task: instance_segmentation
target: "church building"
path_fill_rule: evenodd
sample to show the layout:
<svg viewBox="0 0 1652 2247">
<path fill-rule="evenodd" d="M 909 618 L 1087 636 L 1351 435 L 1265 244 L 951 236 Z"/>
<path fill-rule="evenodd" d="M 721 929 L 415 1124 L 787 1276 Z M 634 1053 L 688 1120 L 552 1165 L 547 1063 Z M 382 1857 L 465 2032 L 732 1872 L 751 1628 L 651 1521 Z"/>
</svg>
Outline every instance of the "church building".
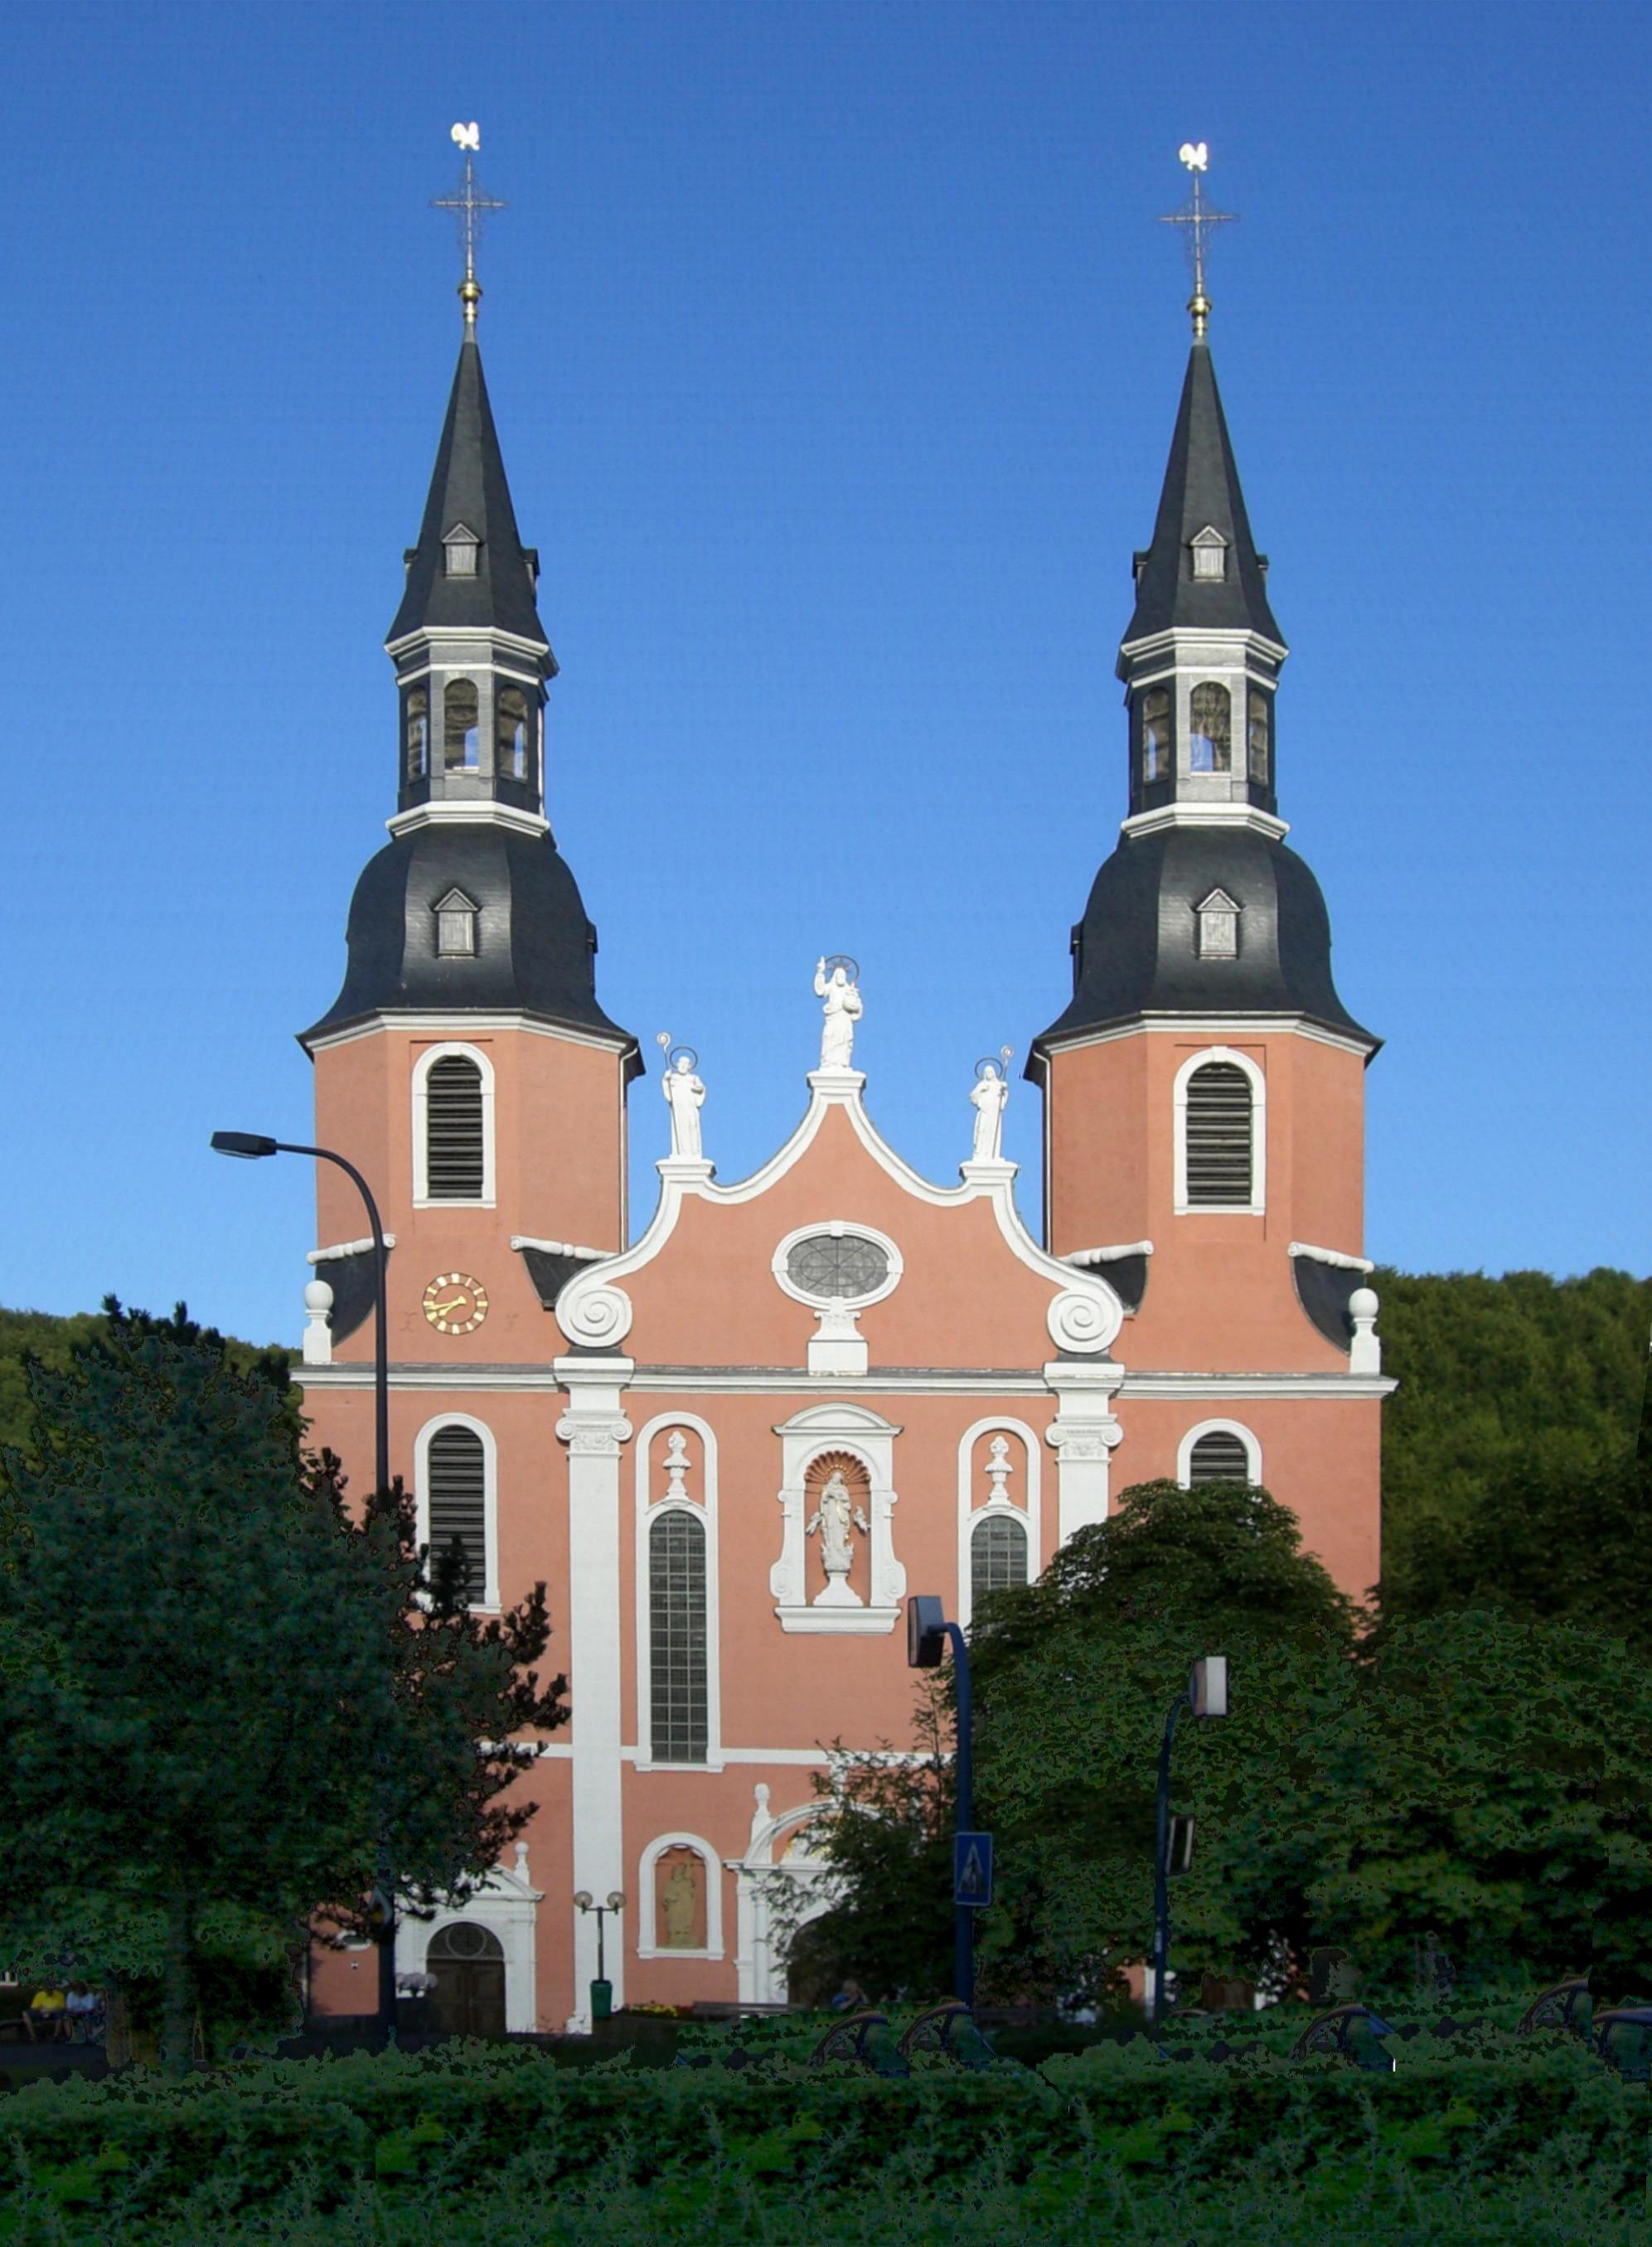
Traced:
<svg viewBox="0 0 1652 2247">
<path fill-rule="evenodd" d="M 360 1167 L 385 1213 L 392 1466 L 416 1494 L 421 1539 L 463 1547 L 478 1608 L 510 1606 L 543 1578 L 572 1710 L 523 1784 L 539 1806 L 524 1840 L 478 1892 L 397 1932 L 398 1970 L 434 1972 L 443 2012 L 518 2031 L 584 2025 L 601 1940 L 614 2002 L 775 2001 L 787 1994 L 774 1898 L 795 1882 L 794 1917 L 824 1902 L 811 1831 L 825 1746 L 911 1738 L 904 1602 L 932 1592 L 966 1627 L 982 1589 L 1026 1581 L 1130 1484 L 1240 1476 L 1269 1487 L 1341 1588 L 1362 1598 L 1378 1576 L 1381 1358 L 1362 1240 L 1363 1071 L 1378 1046 L 1335 988 L 1326 904 L 1279 810 L 1293 752 L 1277 721 L 1285 645 L 1251 527 L 1209 347 L 1203 288 L 1150 543 L 1133 557 L 1134 606 L 1119 650 L 1121 828 L 1071 936 L 1071 1001 L 1030 1042 L 1029 1077 L 1043 1103 L 1045 1238 L 1028 1232 L 1000 1146 L 1004 1063 L 960 1068 L 958 1180 L 920 1176 L 871 1123 L 853 1042 L 864 998 L 852 960 L 799 961 L 800 1121 L 752 1176 L 724 1182 L 704 1148 L 694 1055 L 672 1052 L 635 1120 L 661 1144 L 657 1205 L 634 1226 L 627 1211 L 627 1097 L 652 1060 L 597 995 L 595 928 L 555 836 L 544 723 L 557 666 L 539 607 L 537 552 L 522 541 L 480 359 L 474 276 L 462 287 L 466 324 L 423 516 L 386 645 L 395 673 L 394 812 L 350 905 L 343 986 L 301 1039 L 315 1067 L 315 1139 Z M 313 1434 L 365 1489 L 373 1456 L 373 1259 L 350 1181 L 322 1162 L 302 1379 Z M 317 1959 L 317 2010 L 372 2010 L 372 1957 L 346 1949 Z"/>
</svg>

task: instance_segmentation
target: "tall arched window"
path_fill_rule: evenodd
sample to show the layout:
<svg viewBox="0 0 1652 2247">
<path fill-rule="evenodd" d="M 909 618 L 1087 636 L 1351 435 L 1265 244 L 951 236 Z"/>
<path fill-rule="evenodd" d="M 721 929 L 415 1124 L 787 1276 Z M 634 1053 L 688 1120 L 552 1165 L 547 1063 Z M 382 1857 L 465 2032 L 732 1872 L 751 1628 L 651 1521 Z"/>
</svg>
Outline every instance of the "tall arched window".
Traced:
<svg viewBox="0 0 1652 2247">
<path fill-rule="evenodd" d="M 444 690 L 444 769 L 475 771 L 479 765 L 479 695 L 475 682 L 463 679 L 449 680 Z"/>
<path fill-rule="evenodd" d="M 659 1514 L 649 1527 L 650 1759 L 656 1763 L 705 1763 L 707 1742 L 706 1542 L 703 1527 L 692 1509 L 674 1506 Z"/>
<path fill-rule="evenodd" d="M 486 1176 L 485 1125 L 482 1076 L 478 1062 L 466 1054 L 445 1054 L 432 1062 L 425 1078 L 425 1198 L 433 1200 L 479 1200 L 483 1198 Z"/>
<path fill-rule="evenodd" d="M 522 782 L 530 778 L 530 719 L 527 696 L 522 689 L 513 686 L 500 687 L 495 701 L 496 722 L 495 773 Z"/>
<path fill-rule="evenodd" d="M 1249 780 L 1264 787 L 1270 784 L 1270 737 L 1271 720 L 1270 700 L 1266 693 L 1253 688 L 1247 693 Z"/>
<path fill-rule="evenodd" d="M 1232 1431 L 1212 1430 L 1198 1437 L 1191 1448 L 1185 1477 L 1190 1486 L 1220 1480 L 1252 1481 L 1251 1454 L 1242 1437 Z"/>
<path fill-rule="evenodd" d="M 455 1547 L 463 1570 L 463 1598 L 468 1605 L 485 1605 L 489 1581 L 487 1544 L 487 1481 L 485 1449 L 481 1437 L 469 1426 L 455 1424 L 439 1427 L 430 1435 L 426 1458 L 427 1538 L 433 1565 Z"/>
<path fill-rule="evenodd" d="M 1028 1577 L 1028 1544 L 1025 1526 L 1012 1509 L 988 1508 L 979 1516 L 971 1535 L 971 1583 L 972 1613 L 978 1612 L 980 1602 L 986 1592 L 1025 1586 Z"/>
<path fill-rule="evenodd" d="M 1142 778 L 1145 784 L 1168 777 L 1171 772 L 1171 698 L 1168 689 L 1158 687 L 1149 690 L 1143 699 L 1141 721 Z"/>
<path fill-rule="evenodd" d="M 1211 1061 L 1195 1069 L 1186 1082 L 1184 1118 L 1185 1201 L 1189 1207 L 1251 1207 L 1253 1195 L 1253 1098 L 1251 1080 L 1244 1069 L 1229 1061 Z"/>
<path fill-rule="evenodd" d="M 417 686 L 407 691 L 405 706 L 405 766 L 406 780 L 410 782 L 427 778 L 429 768 L 429 698 L 427 687 Z"/>
<path fill-rule="evenodd" d="M 1190 705 L 1190 746 L 1189 769 L 1193 772 L 1229 773 L 1232 762 L 1232 702 L 1229 690 L 1219 683 L 1202 682 L 1192 689 Z"/>
</svg>

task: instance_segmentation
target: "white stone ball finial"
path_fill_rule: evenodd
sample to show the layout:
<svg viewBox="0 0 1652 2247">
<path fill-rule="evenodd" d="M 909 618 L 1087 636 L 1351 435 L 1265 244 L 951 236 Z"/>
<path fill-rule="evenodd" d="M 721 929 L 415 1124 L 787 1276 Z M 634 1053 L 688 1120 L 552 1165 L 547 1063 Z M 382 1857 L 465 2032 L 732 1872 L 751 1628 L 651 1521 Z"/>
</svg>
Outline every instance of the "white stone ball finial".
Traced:
<svg viewBox="0 0 1652 2247">
<path fill-rule="evenodd" d="M 303 1338 L 302 1355 L 304 1363 L 324 1365 L 331 1363 L 331 1315 L 334 1301 L 334 1291 L 327 1281 L 313 1277 L 303 1289 L 307 1326 Z"/>
</svg>

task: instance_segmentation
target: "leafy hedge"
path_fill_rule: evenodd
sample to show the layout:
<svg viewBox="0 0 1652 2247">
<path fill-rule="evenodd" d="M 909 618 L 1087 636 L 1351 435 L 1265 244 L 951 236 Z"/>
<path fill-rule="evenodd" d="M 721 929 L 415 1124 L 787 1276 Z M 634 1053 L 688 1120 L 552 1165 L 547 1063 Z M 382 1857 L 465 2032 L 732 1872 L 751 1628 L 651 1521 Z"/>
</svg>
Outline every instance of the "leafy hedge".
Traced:
<svg viewBox="0 0 1652 2247">
<path fill-rule="evenodd" d="M 220 2219 L 270 2208 L 301 2182 L 313 2208 L 339 2208 L 372 2186 L 383 2196 L 491 2189 L 526 2162 L 544 2195 L 579 2194 L 598 2175 L 618 2188 L 643 2189 L 659 2223 L 694 2214 L 713 2180 L 736 2174 L 756 2200 L 860 2192 L 881 2180 L 911 2193 L 1016 2190 L 1032 2211 L 1065 2207 L 1106 2179 L 1154 2178 L 1188 2190 L 1252 2176 L 1265 2146 L 1280 2179 L 1354 2175 L 1375 2156 L 1423 2176 L 1540 2178 L 1559 2189 L 1583 2182 L 1608 2205 L 1646 2193 L 1647 2086 L 1624 2083 L 1569 2039 L 1418 2039 L 1403 2048 L 1394 2076 L 1371 2079 L 1329 2059 L 1293 2064 L 1262 2051 L 1227 2064 L 1164 2059 L 1145 2040 L 969 2076 L 937 2059 L 901 2082 L 768 2058 L 737 2071 L 717 2066 L 647 2071 L 613 2061 L 581 2072 L 555 2067 L 536 2053 L 474 2046 L 420 2055 L 266 2063 L 175 2084 L 133 2075 L 30 2086 L 0 2106 L 0 2154 L 18 2184 L 0 2237 L 21 2237 L 18 2212 L 50 2207 L 69 2238 L 137 2236 L 129 2227 L 208 2205 Z"/>
</svg>

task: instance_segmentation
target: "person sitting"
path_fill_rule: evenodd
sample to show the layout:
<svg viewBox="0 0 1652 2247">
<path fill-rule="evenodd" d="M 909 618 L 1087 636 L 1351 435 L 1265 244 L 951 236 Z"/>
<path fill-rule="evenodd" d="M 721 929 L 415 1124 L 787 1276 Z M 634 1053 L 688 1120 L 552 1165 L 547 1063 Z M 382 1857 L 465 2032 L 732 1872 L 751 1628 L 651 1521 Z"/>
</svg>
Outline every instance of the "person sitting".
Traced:
<svg viewBox="0 0 1652 2247">
<path fill-rule="evenodd" d="M 67 1992 L 60 1987 L 47 1985 L 36 1991 L 24 2014 L 24 2025 L 32 2040 L 61 2040 L 65 2031 Z"/>
<path fill-rule="evenodd" d="M 868 2000 L 859 1982 L 851 1977 L 846 1978 L 838 1991 L 830 2000 L 831 2009 L 843 2012 L 865 2009 Z"/>
<path fill-rule="evenodd" d="M 79 1980 L 71 1981 L 66 1996 L 65 2012 L 68 2039 L 72 2043 L 83 2044 L 99 2041 L 103 2027 L 103 2003 L 100 1994 Z"/>
</svg>

